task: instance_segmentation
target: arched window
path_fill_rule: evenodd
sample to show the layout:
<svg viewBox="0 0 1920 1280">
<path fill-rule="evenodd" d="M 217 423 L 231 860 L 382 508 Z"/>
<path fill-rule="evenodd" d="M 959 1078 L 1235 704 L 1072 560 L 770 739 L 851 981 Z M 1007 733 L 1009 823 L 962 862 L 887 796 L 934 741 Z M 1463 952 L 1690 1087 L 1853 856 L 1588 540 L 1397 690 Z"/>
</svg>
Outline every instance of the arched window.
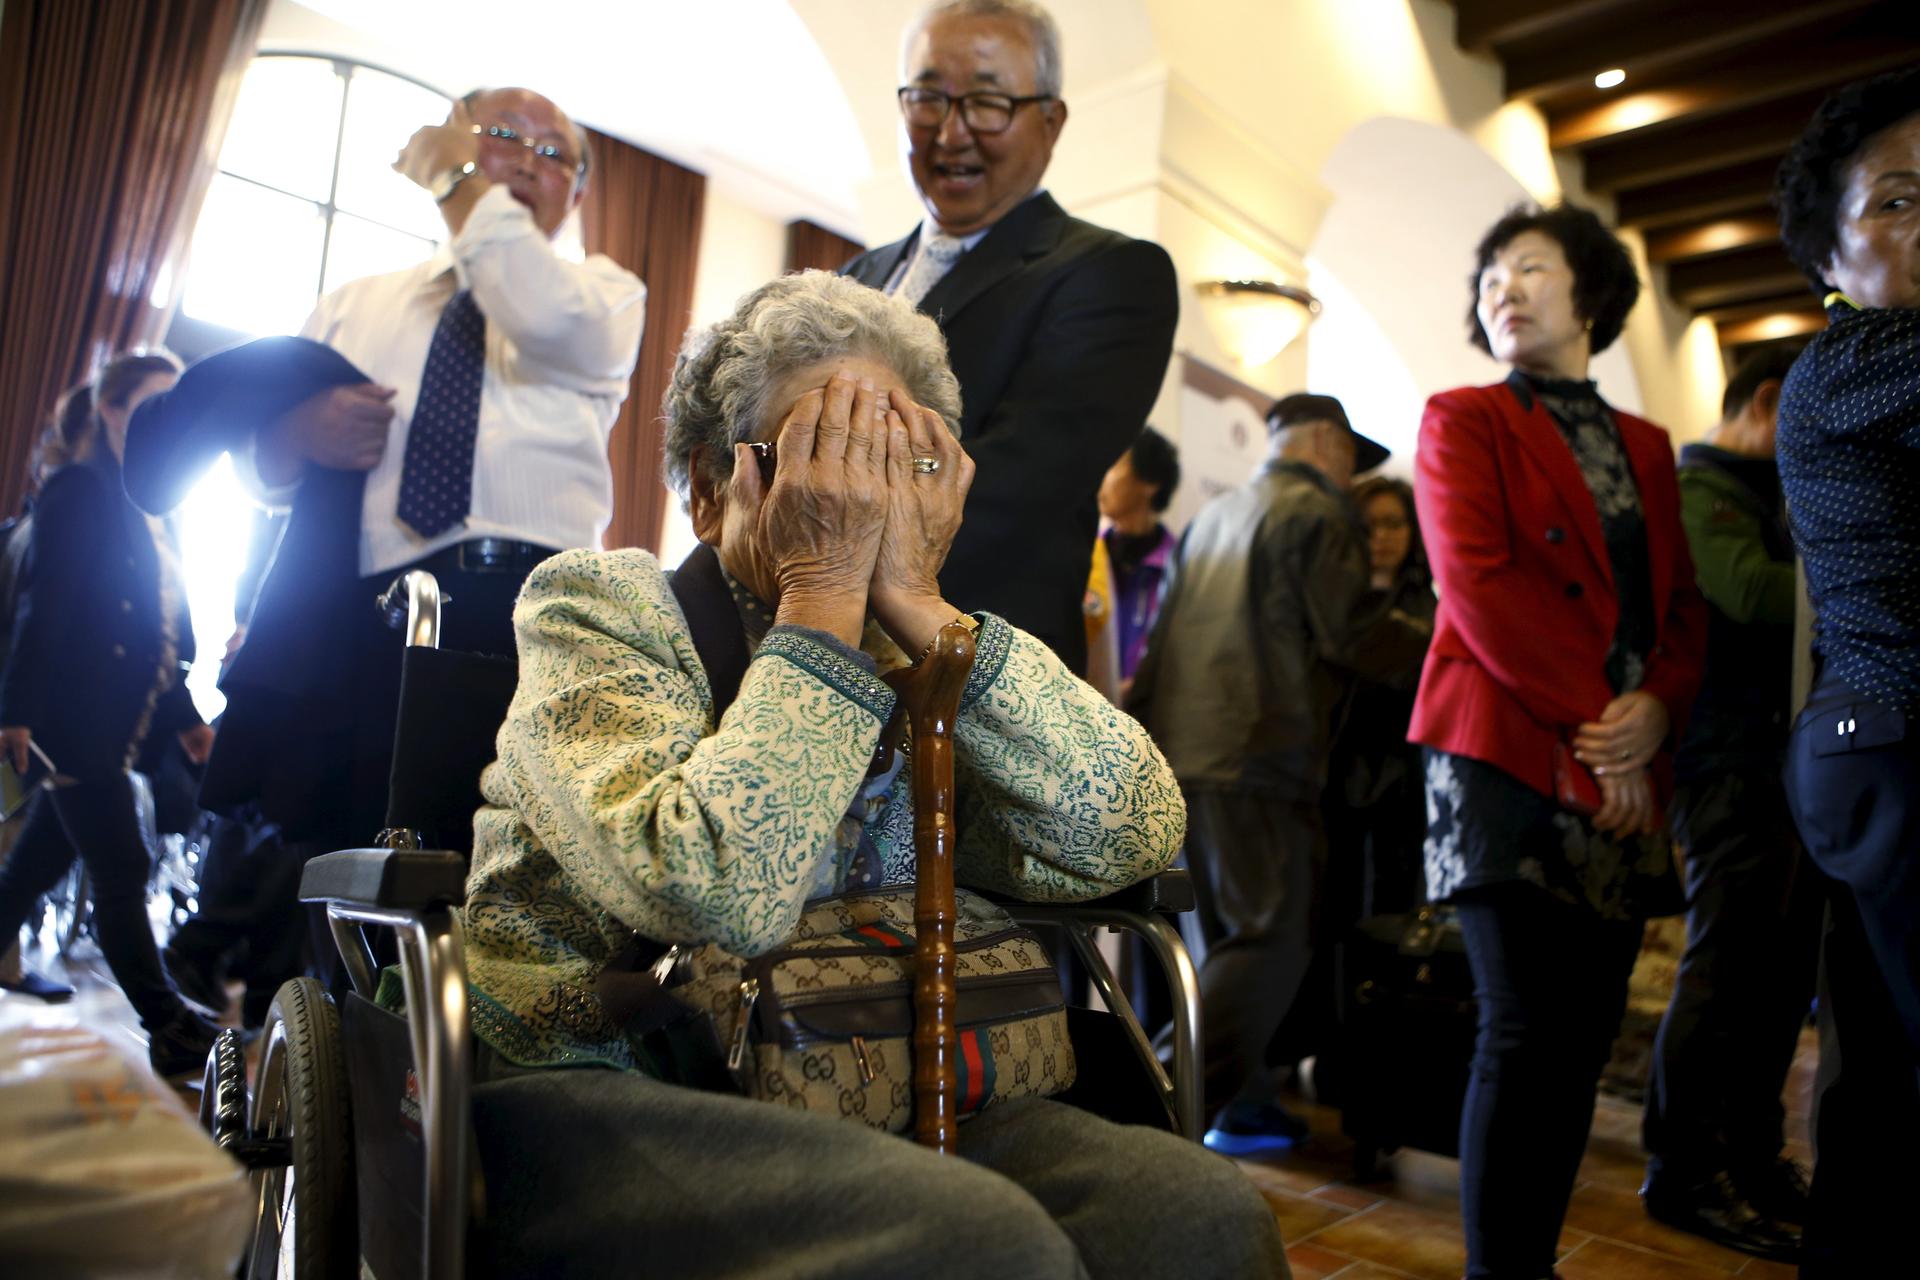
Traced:
<svg viewBox="0 0 1920 1280">
<path fill-rule="evenodd" d="M 438 212 L 421 189 L 391 167 L 416 128 L 443 120 L 452 105 L 449 96 L 419 82 L 364 64 L 323 56 L 267 54 L 257 57 L 246 74 L 212 182 L 195 229 L 181 301 L 182 313 L 194 320 L 250 335 L 296 332 L 321 294 L 357 277 L 400 269 L 430 256 L 447 232 Z"/>
</svg>

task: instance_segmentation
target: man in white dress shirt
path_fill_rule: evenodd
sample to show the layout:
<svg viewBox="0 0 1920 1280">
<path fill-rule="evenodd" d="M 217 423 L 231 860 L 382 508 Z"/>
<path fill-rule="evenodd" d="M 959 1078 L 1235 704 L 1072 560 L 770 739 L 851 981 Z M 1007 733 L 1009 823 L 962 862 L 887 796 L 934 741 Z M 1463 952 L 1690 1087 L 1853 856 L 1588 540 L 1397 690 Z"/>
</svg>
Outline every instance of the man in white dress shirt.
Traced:
<svg viewBox="0 0 1920 1280">
<path fill-rule="evenodd" d="M 600 254 L 576 264 L 557 255 L 551 241 L 584 191 L 588 167 L 585 135 L 550 100 L 520 88 L 469 93 L 443 123 L 418 129 L 394 165 L 437 201 L 448 229 L 447 243 L 420 266 L 348 283 L 322 299 L 301 334 L 333 348 L 373 380 L 323 390 L 254 434 L 249 478 L 270 505 L 291 504 L 312 472 L 365 472 L 355 571 L 363 589 L 342 596 L 352 606 L 326 624 L 337 644 L 352 651 L 332 715 L 291 741 L 248 744 L 285 758 L 249 761 L 237 772 L 258 788 L 264 816 L 281 823 L 288 838 L 322 845 L 371 843 L 383 815 L 399 674 L 400 638 L 379 622 L 372 600 L 396 576 L 415 566 L 434 572 L 446 597 L 441 642 L 448 648 L 513 655 L 511 608 L 520 585 L 535 563 L 562 549 L 599 545 L 613 506 L 607 441 L 637 357 L 646 290 L 640 279 Z M 276 566 L 275 570 L 338 571 L 338 566 Z"/>
</svg>

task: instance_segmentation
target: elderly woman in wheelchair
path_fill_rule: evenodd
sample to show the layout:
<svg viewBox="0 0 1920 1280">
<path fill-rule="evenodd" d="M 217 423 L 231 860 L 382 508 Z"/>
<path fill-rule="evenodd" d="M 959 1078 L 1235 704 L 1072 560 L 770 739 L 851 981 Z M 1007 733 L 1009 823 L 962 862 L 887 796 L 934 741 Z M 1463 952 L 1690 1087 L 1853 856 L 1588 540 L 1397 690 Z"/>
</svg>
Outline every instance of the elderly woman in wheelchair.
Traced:
<svg viewBox="0 0 1920 1280">
<path fill-rule="evenodd" d="M 795 934 L 829 944 L 798 981 L 831 987 L 899 942 L 900 922 L 873 905 L 913 874 L 913 772 L 882 738 L 897 697 L 881 674 L 911 665 L 956 618 L 972 630 L 976 656 L 953 723 L 958 878 L 970 886 L 1033 901 L 1079 901 L 1110 893 L 1168 866 L 1184 834 L 1184 809 L 1172 775 L 1142 729 L 1068 672 L 1042 644 L 992 615 L 968 616 L 941 597 L 935 577 L 958 525 L 973 466 L 955 436 L 960 396 L 937 327 L 905 304 L 841 278 L 813 271 L 764 285 L 682 350 L 666 400 L 668 474 L 686 498 L 701 546 L 672 581 L 645 551 L 567 552 L 534 571 L 516 609 L 520 681 L 484 783 L 464 918 L 478 1057 L 472 1110 L 488 1205 L 472 1257 L 507 1274 L 650 1273 L 677 1277 L 975 1273 L 1004 1276 L 1246 1276 L 1286 1274 L 1280 1240 L 1264 1202 L 1232 1165 L 1165 1131 L 1116 1124 L 1045 1096 L 1064 1076 L 1044 1016 L 1011 1035 L 962 1036 L 963 1091 L 976 1109 L 958 1129 L 956 1160 L 896 1137 L 899 1070 L 853 1033 L 850 1056 L 788 1055 L 790 1077 L 760 1072 L 763 1101 L 700 1086 L 740 1065 L 748 1032 L 771 1024 L 753 1000 Z M 663 1019 L 643 993 L 676 968 L 720 993 L 711 1018 Z M 969 921 L 981 900 L 962 897 L 959 949 L 1013 969 L 1027 940 Z M 762 957 L 729 974 L 714 956 Z"/>
</svg>

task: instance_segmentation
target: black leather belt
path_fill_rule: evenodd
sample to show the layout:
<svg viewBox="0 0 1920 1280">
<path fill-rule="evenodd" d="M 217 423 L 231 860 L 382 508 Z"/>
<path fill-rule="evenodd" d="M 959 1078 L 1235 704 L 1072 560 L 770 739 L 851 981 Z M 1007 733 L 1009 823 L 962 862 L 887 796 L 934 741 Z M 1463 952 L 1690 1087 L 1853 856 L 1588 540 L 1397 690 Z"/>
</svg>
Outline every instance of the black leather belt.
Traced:
<svg viewBox="0 0 1920 1280">
<path fill-rule="evenodd" d="M 514 572 L 524 574 L 540 562 L 558 553 L 557 549 L 537 544 L 488 537 L 468 540 L 443 549 L 420 561 L 420 566 L 432 572 L 499 573 Z"/>
</svg>

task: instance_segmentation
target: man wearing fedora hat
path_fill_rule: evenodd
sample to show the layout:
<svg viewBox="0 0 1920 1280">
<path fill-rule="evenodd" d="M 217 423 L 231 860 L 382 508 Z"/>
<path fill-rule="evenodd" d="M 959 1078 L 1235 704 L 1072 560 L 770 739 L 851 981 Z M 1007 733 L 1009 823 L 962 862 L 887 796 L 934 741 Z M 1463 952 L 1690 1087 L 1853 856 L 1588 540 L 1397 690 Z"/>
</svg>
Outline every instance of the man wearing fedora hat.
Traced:
<svg viewBox="0 0 1920 1280">
<path fill-rule="evenodd" d="M 1429 625 L 1390 608 L 1386 595 L 1371 588 L 1368 538 L 1345 492 L 1354 474 L 1385 462 L 1389 450 L 1354 431 L 1339 400 L 1303 392 L 1280 399 L 1267 414 L 1272 443 L 1267 461 L 1247 484 L 1214 500 L 1195 517 L 1183 536 L 1171 585 L 1127 705 L 1147 726 L 1178 777 L 1188 808 L 1187 854 L 1207 948 L 1201 972 L 1206 1105 L 1214 1119 L 1207 1143 L 1230 1154 L 1249 1153 L 1304 1137 L 1304 1126 L 1275 1103 L 1264 1067 L 1266 1047 L 1292 1005 L 1313 953 L 1314 906 L 1326 853 L 1320 809 L 1333 719 L 1355 675 L 1411 687 L 1431 633 Z"/>
</svg>

